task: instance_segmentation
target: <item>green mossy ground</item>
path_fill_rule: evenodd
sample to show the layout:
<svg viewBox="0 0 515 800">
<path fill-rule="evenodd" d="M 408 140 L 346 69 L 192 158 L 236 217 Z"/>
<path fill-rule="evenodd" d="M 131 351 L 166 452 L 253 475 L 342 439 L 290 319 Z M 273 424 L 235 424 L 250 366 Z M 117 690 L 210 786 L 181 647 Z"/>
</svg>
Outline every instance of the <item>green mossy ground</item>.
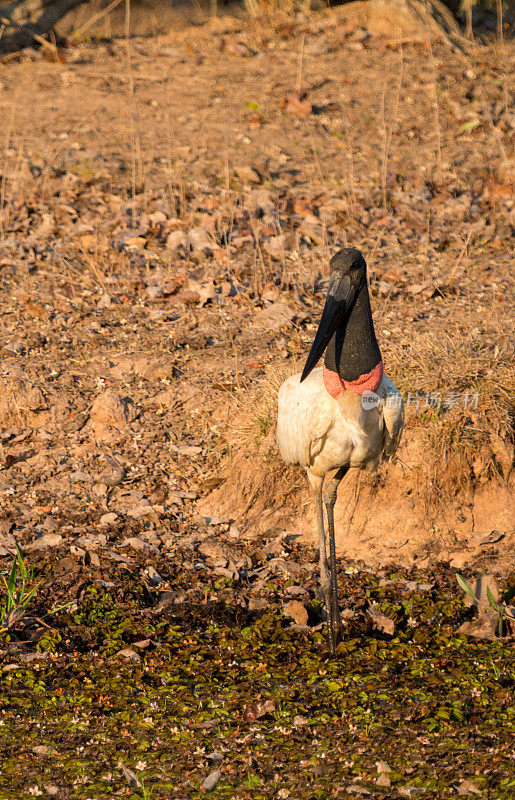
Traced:
<svg viewBox="0 0 515 800">
<path fill-rule="evenodd" d="M 238 604 L 248 587 L 210 578 L 207 569 L 199 574 L 199 603 L 163 604 L 163 597 L 153 597 L 137 576 L 123 571 L 111 586 L 85 585 L 76 608 L 49 619 L 53 627 L 36 643 L 27 634 L 2 643 L 0 703 L 1 799 L 24 800 L 40 794 L 69 798 L 193 798 L 206 794 L 202 781 L 217 768 L 222 773 L 212 797 L 251 798 L 345 798 L 369 794 L 379 797 L 417 796 L 435 798 L 455 796 L 462 781 L 471 780 L 484 798 L 508 798 L 515 792 L 513 761 L 515 653 L 508 643 L 471 640 L 456 631 L 469 615 L 451 571 L 441 568 L 430 589 L 407 586 L 405 580 L 427 581 L 427 573 L 385 573 L 386 581 L 364 571 L 340 576 L 342 605 L 354 611 L 336 659 L 329 659 L 323 629 L 299 631 L 278 610 L 250 613 Z M 396 623 L 393 638 L 373 630 L 363 611 L 371 600 Z M 385 761 L 391 771 L 380 776 L 376 762 Z M 315 619 L 320 612 L 315 600 L 308 610 Z M 176 584 L 187 579 L 177 568 Z M 275 583 L 270 590 L 280 592 L 284 587 Z"/>
</svg>

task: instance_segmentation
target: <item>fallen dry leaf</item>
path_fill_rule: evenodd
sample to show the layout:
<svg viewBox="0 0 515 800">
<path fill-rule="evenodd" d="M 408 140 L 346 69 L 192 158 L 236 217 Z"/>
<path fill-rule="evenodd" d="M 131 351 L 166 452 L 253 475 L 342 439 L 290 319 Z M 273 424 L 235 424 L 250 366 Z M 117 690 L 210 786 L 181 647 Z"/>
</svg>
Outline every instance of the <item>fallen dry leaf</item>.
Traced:
<svg viewBox="0 0 515 800">
<path fill-rule="evenodd" d="M 394 620 L 379 612 L 375 606 L 370 605 L 366 612 L 372 621 L 373 626 L 378 630 L 388 635 L 394 636 L 395 626 Z"/>
<path fill-rule="evenodd" d="M 243 716 L 246 722 L 252 722 L 268 714 L 273 714 L 276 709 L 275 703 L 271 700 L 261 700 L 247 704 L 243 710 Z"/>
<path fill-rule="evenodd" d="M 299 601 L 295 600 L 290 600 L 284 607 L 284 612 L 293 619 L 296 624 L 303 625 L 307 625 L 308 619 L 308 614 L 307 610 L 303 604 Z"/>
</svg>

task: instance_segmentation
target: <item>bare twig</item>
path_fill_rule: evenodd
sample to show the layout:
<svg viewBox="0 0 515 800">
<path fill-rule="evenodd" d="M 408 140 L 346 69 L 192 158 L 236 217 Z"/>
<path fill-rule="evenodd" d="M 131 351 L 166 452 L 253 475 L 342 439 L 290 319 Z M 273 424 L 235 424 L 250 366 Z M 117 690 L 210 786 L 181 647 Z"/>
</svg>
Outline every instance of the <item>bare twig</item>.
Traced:
<svg viewBox="0 0 515 800">
<path fill-rule="evenodd" d="M 34 31 L 28 31 L 27 28 L 5 17 L 1 17 L 0 22 L 6 27 L 12 27 L 16 28 L 19 32 L 27 33 L 36 41 L 44 47 L 50 50 L 54 55 L 56 50 L 55 45 L 45 39 Z"/>
<path fill-rule="evenodd" d="M 441 147 L 441 132 L 438 97 L 437 78 L 436 67 L 429 28 L 429 23 L 427 15 L 427 5 L 425 9 L 428 36 L 429 50 L 431 70 L 433 78 L 434 106 L 436 135 L 436 182 L 439 183 L 441 178 L 441 168 L 442 164 Z"/>
<path fill-rule="evenodd" d="M 384 88 L 381 99 L 381 115 L 383 131 L 383 141 L 381 171 L 382 200 L 384 209 L 387 210 L 387 202 L 386 191 L 388 163 L 393 132 L 397 117 L 401 89 L 402 85 L 404 69 L 404 62 L 402 46 L 400 47 L 400 58 L 401 62 L 397 86 L 395 92 L 392 113 L 389 124 L 386 123 L 385 102 L 388 79 L 387 75 Z"/>
<path fill-rule="evenodd" d="M 298 74 L 297 79 L 297 93 L 300 98 L 301 87 L 302 89 L 303 66 L 304 54 L 305 34 L 301 38 L 299 53 Z"/>
<path fill-rule="evenodd" d="M 89 20 L 72 33 L 73 38 L 79 38 L 93 25 L 110 14 L 123 0 L 113 0 L 110 4 L 100 11 L 92 16 Z"/>
<path fill-rule="evenodd" d="M 497 31 L 499 39 L 502 46 L 503 42 L 503 11 L 502 0 L 497 0 Z"/>
</svg>

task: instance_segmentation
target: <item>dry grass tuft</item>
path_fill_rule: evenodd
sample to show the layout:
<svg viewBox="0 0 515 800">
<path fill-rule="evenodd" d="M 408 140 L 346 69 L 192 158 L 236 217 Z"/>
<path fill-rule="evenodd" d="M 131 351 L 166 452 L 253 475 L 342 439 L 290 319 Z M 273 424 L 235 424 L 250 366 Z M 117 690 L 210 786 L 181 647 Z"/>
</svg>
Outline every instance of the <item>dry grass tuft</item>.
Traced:
<svg viewBox="0 0 515 800">
<path fill-rule="evenodd" d="M 505 362 L 501 359 L 494 377 L 485 374 L 485 363 L 491 363 L 491 359 L 482 354 L 480 363 L 465 341 L 428 334 L 422 343 L 419 338 L 415 344 L 418 358 L 407 357 L 405 348 L 389 348 L 388 353 L 388 372 L 402 391 L 405 401 L 410 395 L 419 394 L 421 399 L 418 408 L 413 401 L 408 407 L 404 440 L 414 446 L 417 461 L 415 468 L 406 472 L 404 490 L 423 494 L 427 507 L 433 507 L 474 490 L 490 481 L 504 483 L 512 472 L 514 433 L 513 377 Z M 231 421 L 225 433 L 227 451 L 219 473 L 223 482 L 210 497 L 217 507 L 244 519 L 249 526 L 261 528 L 266 524 L 289 518 L 295 514 L 295 498 L 306 485 L 304 475 L 298 467 L 286 468 L 278 455 L 275 437 L 278 389 L 285 378 L 297 371 L 297 366 L 290 361 L 269 366 L 264 377 L 258 384 L 235 398 Z M 452 392 L 462 400 L 464 392 L 469 393 L 473 407 L 464 409 L 462 405 L 423 410 L 424 392 L 441 394 L 443 402 Z M 460 362 L 463 369 L 456 375 L 456 366 Z M 477 407 L 474 399 L 477 392 Z"/>
<path fill-rule="evenodd" d="M 306 487 L 304 475 L 297 467 L 285 467 L 278 454 L 276 440 L 277 394 L 282 382 L 297 370 L 295 365 L 290 361 L 268 367 L 264 377 L 255 387 L 236 396 L 230 422 L 224 435 L 227 443 L 227 452 L 220 469 L 221 484 L 210 496 L 209 502 L 213 502 L 219 510 L 234 513 L 237 508 L 239 518 L 244 518 L 248 525 L 262 529 L 272 523 L 276 524 L 280 518 L 289 519 L 293 513 L 292 504 L 298 491 Z"/>
<path fill-rule="evenodd" d="M 255 17 L 273 15 L 284 13 L 289 13 L 296 10 L 306 13 L 311 10 L 311 0 L 245 0 L 245 8 L 250 15 Z"/>
<path fill-rule="evenodd" d="M 250 455 L 257 456 L 267 459 L 272 455 L 272 447 L 276 455 L 275 438 L 275 433 L 277 409 L 277 396 L 280 386 L 286 378 L 295 373 L 296 369 L 290 361 L 285 363 L 275 363 L 266 369 L 264 378 L 257 385 L 254 390 L 246 390 L 241 396 L 237 395 L 235 400 L 236 408 L 234 418 L 230 424 L 227 433 L 227 441 L 231 447 L 245 448 Z"/>
<path fill-rule="evenodd" d="M 466 335 L 451 335 L 440 327 L 418 336 L 407 345 L 397 346 L 390 344 L 387 353 L 387 370 L 405 398 L 412 398 L 407 415 L 405 436 L 415 436 L 426 459 L 426 468 L 429 473 L 432 499 L 446 498 L 471 489 L 490 480 L 505 481 L 513 469 L 513 448 L 515 440 L 515 385 L 511 361 L 500 340 L 488 339 L 484 347 L 479 349 L 472 330 Z M 441 399 L 441 407 L 426 408 L 427 397 Z"/>
</svg>

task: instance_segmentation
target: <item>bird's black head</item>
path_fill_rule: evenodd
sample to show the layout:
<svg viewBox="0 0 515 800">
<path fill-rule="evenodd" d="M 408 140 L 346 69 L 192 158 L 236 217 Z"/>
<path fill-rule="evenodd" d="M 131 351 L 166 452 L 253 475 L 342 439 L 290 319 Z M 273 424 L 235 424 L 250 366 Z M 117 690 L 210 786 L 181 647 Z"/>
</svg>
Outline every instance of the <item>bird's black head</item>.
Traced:
<svg viewBox="0 0 515 800">
<path fill-rule="evenodd" d="M 309 354 L 301 378 L 301 382 L 305 379 L 317 364 L 334 333 L 344 318 L 348 316 L 355 300 L 361 290 L 366 284 L 366 263 L 360 251 L 354 248 L 344 248 L 336 253 L 330 260 L 330 279 L 326 301 L 317 333 Z"/>
<path fill-rule="evenodd" d="M 329 264 L 331 276 L 331 279 L 336 272 L 343 278 L 346 274 L 350 277 L 351 284 L 357 287 L 361 287 L 366 280 L 366 263 L 360 251 L 355 248 L 343 248 L 336 253 L 331 259 Z"/>
</svg>

